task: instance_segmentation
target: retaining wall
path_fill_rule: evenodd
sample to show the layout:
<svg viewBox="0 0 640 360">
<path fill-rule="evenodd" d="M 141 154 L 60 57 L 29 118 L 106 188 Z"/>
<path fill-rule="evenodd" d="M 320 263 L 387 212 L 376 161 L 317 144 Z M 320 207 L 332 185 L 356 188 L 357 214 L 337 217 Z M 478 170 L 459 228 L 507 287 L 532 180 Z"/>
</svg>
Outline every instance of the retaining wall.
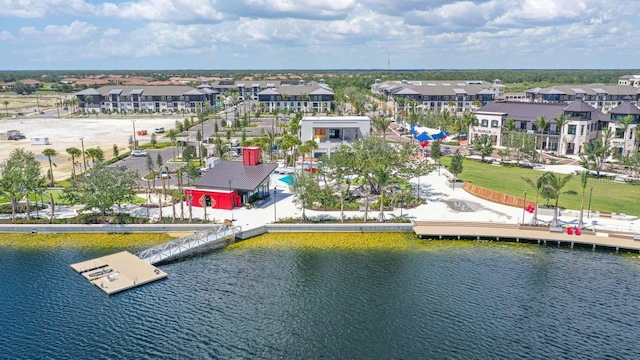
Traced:
<svg viewBox="0 0 640 360">
<path fill-rule="evenodd" d="M 100 233 L 152 233 L 185 232 L 210 229 L 215 226 L 219 226 L 219 224 L 94 224 L 90 225 L 82 224 L 65 224 L 61 225 L 45 224 L 2 224 L 0 227 L 0 233 L 30 233 L 34 232 L 57 233 L 79 233 L 83 232 Z"/>
<path fill-rule="evenodd" d="M 350 223 L 346 224 L 340 223 L 322 223 L 320 224 L 270 224 L 266 225 L 266 232 L 272 233 L 283 232 L 413 232 L 413 224 L 409 223 Z"/>
<path fill-rule="evenodd" d="M 471 194 L 486 200 L 494 202 L 505 205 L 521 208 L 523 208 L 529 205 L 535 207 L 536 205 L 534 201 L 527 200 L 525 205 L 525 200 L 522 198 L 498 192 L 478 186 L 468 182 L 465 182 L 463 188 L 465 190 Z"/>
</svg>

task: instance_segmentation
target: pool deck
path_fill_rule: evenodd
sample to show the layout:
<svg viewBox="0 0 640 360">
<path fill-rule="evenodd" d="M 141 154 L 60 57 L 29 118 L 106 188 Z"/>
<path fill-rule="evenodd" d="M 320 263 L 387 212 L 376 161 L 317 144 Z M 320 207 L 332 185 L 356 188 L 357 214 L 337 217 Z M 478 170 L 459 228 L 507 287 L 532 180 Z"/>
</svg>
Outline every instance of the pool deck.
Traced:
<svg viewBox="0 0 640 360">
<path fill-rule="evenodd" d="M 109 295 L 113 294 L 155 281 L 166 278 L 168 274 L 126 251 L 121 252 L 70 265 L 72 269 L 80 274 L 84 277 L 91 283 Z"/>
<path fill-rule="evenodd" d="M 566 228 L 561 232 L 551 232 L 548 227 L 521 226 L 513 224 L 478 222 L 414 221 L 414 232 L 421 238 L 435 238 L 439 239 L 446 238 L 513 241 L 518 242 L 529 242 L 567 244 L 572 247 L 576 245 L 606 248 L 618 250 L 627 250 L 640 251 L 640 241 L 634 239 L 632 234 L 609 232 L 596 232 L 584 230 L 580 235 L 568 234 Z"/>
</svg>

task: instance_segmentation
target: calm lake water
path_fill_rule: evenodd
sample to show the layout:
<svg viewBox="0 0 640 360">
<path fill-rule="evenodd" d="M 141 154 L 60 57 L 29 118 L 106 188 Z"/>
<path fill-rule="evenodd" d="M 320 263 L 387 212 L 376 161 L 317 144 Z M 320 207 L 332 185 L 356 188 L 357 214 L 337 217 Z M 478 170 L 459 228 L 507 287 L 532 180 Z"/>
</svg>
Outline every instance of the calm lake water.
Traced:
<svg viewBox="0 0 640 360">
<path fill-rule="evenodd" d="M 145 358 L 298 359 L 575 359 L 579 358 L 632 359 L 640 358 L 640 258 L 609 253 L 525 245 L 494 244 L 461 242 L 456 244 L 426 241 L 409 250 L 324 250 L 242 247 L 215 252 L 160 266 L 169 273 L 169 279 L 108 297 L 70 269 L 69 264 L 113 252 L 99 249 L 18 250 L 0 246 L 0 359 L 141 359 Z"/>
</svg>

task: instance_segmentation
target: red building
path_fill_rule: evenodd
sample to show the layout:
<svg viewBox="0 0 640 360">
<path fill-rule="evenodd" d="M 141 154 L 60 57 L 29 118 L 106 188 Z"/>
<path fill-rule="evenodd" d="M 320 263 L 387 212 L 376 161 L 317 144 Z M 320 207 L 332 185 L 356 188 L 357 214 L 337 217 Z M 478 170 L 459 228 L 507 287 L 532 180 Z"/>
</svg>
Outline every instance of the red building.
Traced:
<svg viewBox="0 0 640 360">
<path fill-rule="evenodd" d="M 270 176 L 278 165 L 274 163 L 262 163 L 261 147 L 244 147 L 243 152 L 243 161 L 221 161 L 208 171 L 195 183 L 193 188 L 185 189 L 185 194 L 188 204 L 197 207 L 209 207 L 219 209 L 229 209 L 269 197 Z"/>
</svg>

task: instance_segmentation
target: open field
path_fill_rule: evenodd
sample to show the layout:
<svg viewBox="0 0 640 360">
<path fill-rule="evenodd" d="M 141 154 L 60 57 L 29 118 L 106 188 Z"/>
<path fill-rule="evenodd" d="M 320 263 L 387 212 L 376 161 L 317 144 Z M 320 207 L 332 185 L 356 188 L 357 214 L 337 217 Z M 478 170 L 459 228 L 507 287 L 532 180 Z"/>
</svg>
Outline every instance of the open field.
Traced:
<svg viewBox="0 0 640 360">
<path fill-rule="evenodd" d="M 39 105 L 42 110 L 55 109 L 56 107 L 56 103 L 72 97 L 70 94 L 52 95 L 39 95 L 36 98 L 35 94 L 29 95 L 2 94 L 0 97 L 0 116 L 4 117 L 8 115 L 10 117 L 15 115 L 20 112 L 25 114 L 34 113 L 38 106 Z M 5 107 L 5 101 L 9 102 Z"/>
<path fill-rule="evenodd" d="M 55 165 L 53 171 L 55 180 L 59 181 L 70 177 L 72 172 L 70 157 L 65 150 L 71 147 L 82 148 L 81 137 L 83 140 L 85 149 L 99 147 L 103 150 L 106 160 L 113 157 L 113 145 L 116 144 L 121 152 L 129 151 L 128 147 L 129 137 L 133 135 L 133 123 L 132 118 L 126 118 L 106 116 L 81 118 L 62 118 L 28 116 L 24 117 L 3 119 L 0 123 L 0 133 L 9 130 L 17 130 L 24 134 L 27 139 L 15 141 L 0 141 L 0 162 L 8 158 L 11 151 L 19 147 L 33 152 L 37 160 L 42 163 L 42 171 L 45 175 L 49 167 L 48 160 L 41 152 L 47 148 L 54 148 L 59 154 L 51 159 Z M 148 135 L 136 137 L 141 145 L 149 142 L 151 133 L 157 127 L 173 128 L 177 117 L 143 117 L 135 118 L 135 124 L 136 130 L 147 129 Z M 31 145 L 30 137 L 48 137 L 51 145 Z"/>
<path fill-rule="evenodd" d="M 528 191 L 527 199 L 535 202 L 535 190 L 522 180 L 520 176 L 526 176 L 534 181 L 544 173 L 538 170 L 503 166 L 494 166 L 488 163 L 483 163 L 466 159 L 463 165 L 464 169 L 458 178 L 486 188 L 522 198 L 524 197 L 524 190 Z M 587 185 L 585 196 L 585 210 L 587 209 L 591 188 L 593 186 L 593 193 L 591 201 L 591 210 L 624 213 L 630 215 L 640 216 L 640 186 L 636 185 L 617 183 L 605 178 L 590 178 Z M 575 190 L 579 195 L 560 195 L 559 206 L 570 209 L 580 209 L 582 190 L 579 176 L 574 176 L 564 190 Z M 440 162 L 448 167 L 451 161 L 451 157 L 443 157 Z M 546 198 L 540 198 L 538 203 L 545 204 Z M 549 203 L 555 203 L 552 198 Z"/>
</svg>

